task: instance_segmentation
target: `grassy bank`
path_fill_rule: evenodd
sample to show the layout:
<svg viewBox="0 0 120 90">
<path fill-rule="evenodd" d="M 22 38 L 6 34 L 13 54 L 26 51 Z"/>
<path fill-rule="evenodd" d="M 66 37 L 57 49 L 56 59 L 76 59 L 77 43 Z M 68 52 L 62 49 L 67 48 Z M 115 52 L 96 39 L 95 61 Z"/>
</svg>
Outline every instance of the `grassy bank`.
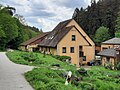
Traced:
<svg viewBox="0 0 120 90">
<path fill-rule="evenodd" d="M 28 65 L 36 66 L 40 67 L 44 67 L 48 68 L 46 67 L 52 68 L 52 65 L 56 64 L 60 64 L 59 65 L 61 69 L 69 70 L 73 70 L 74 71 L 76 69 L 74 65 L 70 65 L 69 63 L 63 62 L 52 57 L 53 56 L 48 55 L 44 56 L 44 55 L 40 53 L 26 52 L 19 51 L 15 51 L 13 52 L 8 52 L 7 55 L 10 59 L 12 61 L 15 63 L 19 64 Z"/>
<path fill-rule="evenodd" d="M 54 58 L 49 55 L 46 55 L 44 58 L 44 55 L 39 53 L 25 52 L 17 51 L 13 51 L 15 52 L 8 52 L 7 55 L 11 60 L 12 61 L 16 63 L 21 64 L 37 66 L 38 68 L 33 69 L 33 70 L 26 73 L 25 72 L 25 76 L 26 78 L 35 90 L 119 90 L 120 88 L 120 71 L 114 71 L 106 69 L 103 67 L 96 67 L 96 66 L 91 68 L 91 70 L 88 70 L 87 73 L 82 75 L 77 71 L 76 70 L 75 66 L 69 64 L 65 62 L 63 62 Z M 67 86 L 63 85 L 65 84 L 66 74 L 69 70 L 73 72 L 71 83 Z M 57 67 L 51 66 L 54 64 L 59 64 L 60 66 L 56 68 Z"/>
</svg>

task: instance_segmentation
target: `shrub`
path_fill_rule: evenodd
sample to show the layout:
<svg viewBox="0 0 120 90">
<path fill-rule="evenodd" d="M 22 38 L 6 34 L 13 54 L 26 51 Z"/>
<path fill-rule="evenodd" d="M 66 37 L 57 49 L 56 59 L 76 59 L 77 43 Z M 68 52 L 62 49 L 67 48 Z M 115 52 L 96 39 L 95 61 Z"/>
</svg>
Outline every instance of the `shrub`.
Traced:
<svg viewBox="0 0 120 90">
<path fill-rule="evenodd" d="M 80 71 L 85 71 L 85 69 L 81 67 L 79 70 Z"/>
<path fill-rule="evenodd" d="M 111 77 L 107 76 L 98 76 L 97 78 L 101 80 L 107 81 L 111 82 L 109 81 L 114 82 L 115 80 L 115 79 Z"/>
<path fill-rule="evenodd" d="M 113 68 L 113 64 L 110 63 L 106 65 L 105 68 L 108 69 L 112 70 Z"/>
<path fill-rule="evenodd" d="M 14 51 L 12 52 L 8 52 L 7 54 L 11 60 L 15 62 L 16 63 L 21 63 L 23 64 L 34 65 L 38 67 L 34 69 L 33 70 L 26 73 L 25 76 L 27 80 L 32 86 L 35 90 L 54 90 L 54 89 L 58 90 L 62 89 L 60 90 L 119 90 L 120 86 L 120 71 L 118 71 L 106 69 L 103 67 L 94 66 L 89 70 L 87 70 L 87 75 L 82 75 L 76 70 L 75 66 L 71 65 L 70 64 L 65 62 L 61 62 L 60 60 L 57 60 L 49 55 L 46 55 L 45 59 L 44 57 L 43 59 L 43 54 L 39 53 L 23 52 L 18 51 Z M 67 85 L 69 86 L 65 86 L 65 82 L 67 74 L 67 71 L 71 71 L 72 73 L 72 77 L 71 82 Z M 60 69 L 58 70 L 54 70 L 50 67 L 53 65 L 53 66 L 55 65 L 59 66 L 60 64 Z M 29 58 L 33 58 L 36 61 L 32 60 L 32 63 L 30 63 L 31 59 L 29 61 Z M 78 69 L 81 71 L 82 71 L 86 70 L 83 68 Z"/>
<path fill-rule="evenodd" d="M 116 80 L 115 83 L 116 83 L 120 84 L 120 78 Z"/>
<path fill-rule="evenodd" d="M 39 64 L 37 65 L 41 64 L 44 64 L 45 62 L 45 61 L 38 59 L 34 61 L 33 64 Z"/>
<path fill-rule="evenodd" d="M 87 73 L 87 71 L 83 68 L 81 68 L 78 70 L 79 74 L 84 75 L 88 74 Z"/>
<path fill-rule="evenodd" d="M 51 83 L 47 84 L 45 88 L 47 89 L 45 90 L 63 90 L 63 85 L 57 82 L 49 82 Z"/>
<path fill-rule="evenodd" d="M 81 88 L 83 90 L 94 90 L 94 85 L 92 83 L 84 82 L 80 82 L 78 86 L 78 88 Z"/>
<path fill-rule="evenodd" d="M 53 54 L 53 57 L 57 59 L 62 61 L 66 61 L 71 59 L 71 57 L 67 56 L 62 56 L 56 55 L 54 56 Z"/>
<path fill-rule="evenodd" d="M 72 76 L 71 83 L 71 84 L 75 84 L 73 85 L 78 86 L 80 81 L 83 81 L 83 77 L 82 76 L 76 77 Z"/>
<path fill-rule="evenodd" d="M 120 61 L 119 63 L 115 65 L 115 69 L 118 70 L 120 70 Z"/>
<path fill-rule="evenodd" d="M 55 72 L 61 77 L 65 79 L 66 79 L 67 75 L 67 72 L 60 70 L 56 70 Z"/>
<path fill-rule="evenodd" d="M 53 64 L 50 66 L 60 67 L 60 64 Z"/>
<path fill-rule="evenodd" d="M 21 56 L 25 59 L 23 60 L 27 60 L 29 62 L 33 62 L 37 60 L 39 60 L 38 55 L 33 53 L 34 52 L 28 52 L 30 53 L 26 53 Z"/>
<path fill-rule="evenodd" d="M 28 72 L 25 74 L 26 78 L 35 89 L 36 90 L 77 90 L 77 89 L 69 84 L 68 86 L 65 86 L 65 79 L 66 77 L 63 78 L 63 74 L 66 72 L 59 70 L 53 70 L 46 68 L 35 68 L 37 69 L 33 69 L 33 70 Z"/>
<path fill-rule="evenodd" d="M 95 90 L 119 90 L 120 86 L 117 84 L 113 82 L 107 81 L 103 80 L 105 81 L 99 80 L 101 79 L 97 79 L 92 83 L 96 86 L 94 86 Z"/>
<path fill-rule="evenodd" d="M 45 90 L 45 84 L 43 82 L 39 81 L 35 81 L 32 83 L 34 88 L 36 88 L 36 90 Z"/>
<path fill-rule="evenodd" d="M 66 85 L 56 82 L 52 82 L 48 84 L 47 84 L 45 88 L 45 90 L 78 90 L 78 89 L 74 87 L 70 84 L 66 86 Z"/>
</svg>

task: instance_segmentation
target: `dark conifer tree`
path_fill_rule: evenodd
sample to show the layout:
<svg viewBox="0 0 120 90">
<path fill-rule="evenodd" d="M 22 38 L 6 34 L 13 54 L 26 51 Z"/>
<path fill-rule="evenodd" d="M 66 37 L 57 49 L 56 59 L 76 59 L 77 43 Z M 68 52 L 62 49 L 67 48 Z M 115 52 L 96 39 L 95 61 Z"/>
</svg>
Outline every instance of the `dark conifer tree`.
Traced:
<svg viewBox="0 0 120 90">
<path fill-rule="evenodd" d="M 119 10 L 120 12 L 120 0 L 99 0 L 97 3 L 96 0 L 91 0 L 91 6 L 86 7 L 88 8 L 82 9 L 84 8 L 80 9 L 77 8 L 77 14 L 76 12 L 75 17 L 72 18 L 75 19 L 80 26 L 84 29 L 87 34 L 93 38 L 94 38 L 96 31 L 99 27 L 104 26 L 108 28 L 109 28 L 108 34 L 109 33 L 111 38 L 115 36 L 115 24 L 116 24 L 115 22 L 117 18 L 117 14 Z M 74 17 L 74 14 L 73 15 Z"/>
</svg>

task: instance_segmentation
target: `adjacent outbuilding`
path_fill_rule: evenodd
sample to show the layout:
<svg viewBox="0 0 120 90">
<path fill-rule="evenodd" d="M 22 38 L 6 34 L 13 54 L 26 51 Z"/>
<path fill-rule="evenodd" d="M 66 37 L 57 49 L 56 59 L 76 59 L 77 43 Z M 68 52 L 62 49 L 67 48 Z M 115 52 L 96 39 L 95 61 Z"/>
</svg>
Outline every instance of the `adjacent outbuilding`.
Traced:
<svg viewBox="0 0 120 90">
<path fill-rule="evenodd" d="M 120 38 L 113 38 L 111 39 L 110 39 L 102 43 L 101 48 L 102 51 L 97 54 L 100 56 L 101 56 L 102 64 L 104 66 L 111 63 L 113 65 L 116 63 L 120 62 Z"/>
<path fill-rule="evenodd" d="M 39 49 L 38 44 L 47 36 L 49 32 L 45 32 L 47 33 L 42 33 L 38 35 L 37 36 L 30 39 L 20 44 L 20 45 L 19 49 L 23 51 L 39 51 Z"/>
</svg>

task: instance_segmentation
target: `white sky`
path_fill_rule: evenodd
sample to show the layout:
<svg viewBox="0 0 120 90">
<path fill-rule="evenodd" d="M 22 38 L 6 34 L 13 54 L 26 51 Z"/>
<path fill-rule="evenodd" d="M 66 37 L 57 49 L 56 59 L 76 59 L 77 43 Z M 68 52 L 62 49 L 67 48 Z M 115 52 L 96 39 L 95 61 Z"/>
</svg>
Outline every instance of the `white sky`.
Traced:
<svg viewBox="0 0 120 90">
<path fill-rule="evenodd" d="M 7 5 L 15 7 L 17 11 L 16 13 L 21 15 L 25 18 L 28 25 L 33 26 L 34 26 L 40 29 L 41 28 L 42 28 L 44 32 L 49 31 L 51 31 L 58 23 L 67 19 L 70 19 L 72 17 L 74 10 L 77 6 L 78 8 L 85 7 L 86 7 L 91 4 L 90 3 L 91 0 L 0 0 L 0 4 Z M 99 0 L 95 0 L 97 1 Z"/>
</svg>

